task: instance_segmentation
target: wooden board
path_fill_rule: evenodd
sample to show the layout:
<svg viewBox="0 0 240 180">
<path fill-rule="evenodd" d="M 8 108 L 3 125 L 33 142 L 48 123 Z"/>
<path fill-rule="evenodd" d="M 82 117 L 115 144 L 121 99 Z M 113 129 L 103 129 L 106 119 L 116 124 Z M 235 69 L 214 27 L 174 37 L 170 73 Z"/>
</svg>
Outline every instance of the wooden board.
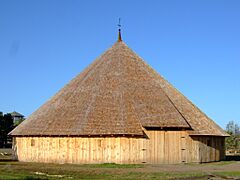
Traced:
<svg viewBox="0 0 240 180">
<path fill-rule="evenodd" d="M 123 163 L 134 164 L 138 163 L 159 164 L 172 164 L 179 163 L 202 162 L 206 162 L 217 161 L 224 158 L 224 138 L 218 137 L 197 136 L 191 137 L 184 131 L 146 131 L 147 138 L 125 137 L 95 137 L 97 138 L 89 137 L 16 137 L 13 142 L 14 142 L 13 148 L 14 152 L 20 161 L 33 162 L 65 163 Z"/>
</svg>

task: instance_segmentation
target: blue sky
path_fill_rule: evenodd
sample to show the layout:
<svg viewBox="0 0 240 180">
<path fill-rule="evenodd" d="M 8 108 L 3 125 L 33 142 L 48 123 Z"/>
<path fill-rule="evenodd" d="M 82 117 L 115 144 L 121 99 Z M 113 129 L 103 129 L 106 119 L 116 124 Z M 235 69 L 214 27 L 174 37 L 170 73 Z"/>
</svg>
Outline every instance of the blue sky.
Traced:
<svg viewBox="0 0 240 180">
<path fill-rule="evenodd" d="M 15 110 L 27 116 L 32 113 L 93 61 L 117 40 L 117 29 L 118 17 L 122 18 L 122 32 L 123 40 L 140 56 L 210 117 L 224 129 L 228 121 L 233 120 L 240 124 L 240 19 L 240 1 L 228 0 L 180 0 L 170 1 L 150 0 L 123 0 L 119 1 L 109 0 L 33 0 L 0 0 L 0 63 L 1 67 L 0 76 L 0 111 L 9 112 Z"/>
</svg>

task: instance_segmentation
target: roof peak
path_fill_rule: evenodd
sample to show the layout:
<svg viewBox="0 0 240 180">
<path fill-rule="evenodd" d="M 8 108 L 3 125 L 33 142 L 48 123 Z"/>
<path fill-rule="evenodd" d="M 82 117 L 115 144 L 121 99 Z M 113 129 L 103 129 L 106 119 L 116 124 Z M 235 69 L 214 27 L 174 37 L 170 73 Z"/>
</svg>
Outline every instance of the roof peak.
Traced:
<svg viewBox="0 0 240 180">
<path fill-rule="evenodd" d="M 190 135 L 227 136 L 227 134 L 184 96 L 146 63 L 122 41 L 120 35 L 119 40 L 112 47 L 106 51 L 80 74 L 70 82 L 54 96 L 30 116 L 14 130 L 9 133 L 14 136 L 49 136 L 54 135 L 67 136 L 110 135 L 129 135 L 144 136 L 144 128 L 173 128 L 181 130 L 186 129 Z"/>
</svg>

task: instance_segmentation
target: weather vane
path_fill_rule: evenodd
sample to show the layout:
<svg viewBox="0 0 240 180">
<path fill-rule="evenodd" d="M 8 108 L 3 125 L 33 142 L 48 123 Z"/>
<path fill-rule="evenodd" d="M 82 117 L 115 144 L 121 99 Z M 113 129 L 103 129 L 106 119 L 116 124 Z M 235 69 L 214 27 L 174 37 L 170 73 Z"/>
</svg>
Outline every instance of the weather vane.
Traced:
<svg viewBox="0 0 240 180">
<path fill-rule="evenodd" d="M 118 31 L 119 31 L 118 34 L 118 41 L 122 41 L 121 34 L 121 18 L 119 18 L 118 27 L 119 28 Z"/>
<path fill-rule="evenodd" d="M 120 30 L 121 28 L 121 18 L 119 18 L 118 26 Z"/>
</svg>

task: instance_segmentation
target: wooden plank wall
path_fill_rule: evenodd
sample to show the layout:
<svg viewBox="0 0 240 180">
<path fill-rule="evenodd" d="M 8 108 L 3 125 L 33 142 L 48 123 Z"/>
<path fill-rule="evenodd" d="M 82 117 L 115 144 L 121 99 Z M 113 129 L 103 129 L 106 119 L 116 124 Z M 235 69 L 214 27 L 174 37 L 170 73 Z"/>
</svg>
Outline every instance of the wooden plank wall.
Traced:
<svg viewBox="0 0 240 180">
<path fill-rule="evenodd" d="M 187 151 L 188 155 L 187 162 L 194 162 L 198 163 L 211 162 L 217 161 L 224 160 L 225 156 L 225 148 L 224 150 L 225 139 L 224 137 L 204 136 L 195 136 L 189 137 L 188 135 L 187 140 L 188 147 Z"/>
<path fill-rule="evenodd" d="M 145 131 L 148 138 L 108 137 L 89 138 L 85 137 L 16 137 L 14 148 L 17 156 L 20 161 L 33 162 L 69 163 L 120 163 L 137 164 L 141 163 L 158 164 L 170 164 L 194 162 L 204 162 L 217 161 L 224 158 L 224 150 L 222 147 L 224 138 L 216 137 L 196 137 L 198 136 L 191 137 L 184 131 Z M 209 138 L 211 144 L 207 144 Z"/>
<path fill-rule="evenodd" d="M 53 137 L 16 137 L 16 146 L 15 150 L 17 151 L 18 160 L 28 162 L 41 162 L 64 163 L 132 163 L 136 164 L 141 163 L 145 160 L 145 155 L 142 150 L 143 148 L 143 141 L 146 139 L 117 137 L 117 138 L 112 137 L 110 138 L 91 138 Z"/>
</svg>

